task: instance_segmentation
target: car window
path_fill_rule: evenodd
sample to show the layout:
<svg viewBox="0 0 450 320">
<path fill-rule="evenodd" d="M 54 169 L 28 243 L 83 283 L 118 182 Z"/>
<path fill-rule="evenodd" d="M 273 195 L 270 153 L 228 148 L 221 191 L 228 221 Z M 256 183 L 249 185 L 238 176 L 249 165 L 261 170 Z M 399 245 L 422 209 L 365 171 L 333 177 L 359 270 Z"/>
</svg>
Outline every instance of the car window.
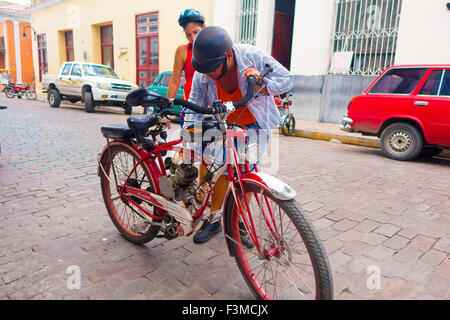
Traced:
<svg viewBox="0 0 450 320">
<path fill-rule="evenodd" d="M 81 66 L 78 64 L 74 64 L 71 72 L 71 75 L 77 76 L 81 76 L 82 74 L 81 70 Z"/>
<path fill-rule="evenodd" d="M 98 76 L 105 77 L 114 78 L 118 79 L 119 78 L 114 71 L 114 70 L 109 67 L 100 65 L 83 64 L 83 68 L 85 76 Z"/>
<path fill-rule="evenodd" d="M 399 94 L 407 94 L 412 92 L 427 69 L 425 68 L 407 68 L 403 69 L 392 69 L 385 73 L 369 91 L 371 93 Z"/>
<path fill-rule="evenodd" d="M 421 90 L 420 89 L 419 95 L 437 95 L 440 85 L 442 77 L 443 70 L 435 70 L 431 72 L 431 73 Z"/>
<path fill-rule="evenodd" d="M 450 96 L 450 69 L 446 69 L 445 72 L 441 85 L 439 93 L 439 96 Z"/>
<path fill-rule="evenodd" d="M 172 75 L 170 74 L 166 74 L 164 77 L 162 82 L 161 85 L 162 86 L 168 87 L 170 82 L 171 78 Z"/>
<path fill-rule="evenodd" d="M 70 70 L 72 66 L 72 64 L 68 63 L 70 64 L 66 64 L 64 67 L 63 72 L 62 70 L 62 75 L 69 75 Z"/>
</svg>

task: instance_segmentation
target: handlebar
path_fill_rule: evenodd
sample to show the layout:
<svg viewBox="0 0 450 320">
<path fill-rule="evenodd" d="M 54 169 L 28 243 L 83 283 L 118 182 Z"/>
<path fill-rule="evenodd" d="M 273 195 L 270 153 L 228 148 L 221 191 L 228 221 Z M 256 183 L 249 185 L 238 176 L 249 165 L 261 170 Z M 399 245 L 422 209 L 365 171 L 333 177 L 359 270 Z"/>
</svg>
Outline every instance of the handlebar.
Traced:
<svg viewBox="0 0 450 320">
<path fill-rule="evenodd" d="M 140 105 L 145 107 L 152 106 L 160 107 L 161 111 L 156 115 L 159 117 L 164 116 L 170 113 L 169 110 L 173 105 L 180 105 L 197 113 L 204 114 L 218 114 L 228 112 L 232 109 L 229 103 L 222 104 L 220 101 L 215 101 L 211 107 L 200 106 L 188 101 L 180 99 L 176 99 L 170 100 L 164 97 L 154 93 L 149 94 L 148 90 L 145 88 L 140 88 L 133 91 L 128 94 L 126 100 L 128 105 L 136 106 Z M 232 103 L 234 109 L 239 109 L 248 103 L 254 96 L 255 85 L 263 85 L 262 81 L 265 76 L 271 73 L 273 69 L 270 65 L 266 64 L 264 70 L 262 71 L 259 80 L 252 76 L 248 77 L 247 80 L 248 85 L 247 90 L 243 98 L 239 101 Z"/>
<path fill-rule="evenodd" d="M 215 114 L 222 113 L 227 111 L 227 107 L 224 105 L 214 105 L 210 108 L 199 106 L 195 104 L 185 100 L 179 99 L 174 99 L 172 104 L 184 106 L 192 111 L 203 114 Z M 256 77 L 251 76 L 247 79 L 248 85 L 247 90 L 245 95 L 242 99 L 238 101 L 233 103 L 234 108 L 237 109 L 242 107 L 249 102 L 249 100 L 253 97 L 255 85 L 257 84 Z"/>
</svg>

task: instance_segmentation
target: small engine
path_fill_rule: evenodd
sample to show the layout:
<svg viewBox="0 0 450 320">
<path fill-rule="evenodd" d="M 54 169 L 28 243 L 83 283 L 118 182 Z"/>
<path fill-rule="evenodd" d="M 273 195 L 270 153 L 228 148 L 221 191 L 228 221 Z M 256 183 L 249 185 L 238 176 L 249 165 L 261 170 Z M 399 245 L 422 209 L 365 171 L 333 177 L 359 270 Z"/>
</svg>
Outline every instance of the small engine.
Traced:
<svg viewBox="0 0 450 320">
<path fill-rule="evenodd" d="M 172 158 L 169 157 L 164 160 L 165 169 L 170 171 L 172 175 L 168 176 L 164 176 L 160 178 L 159 182 L 161 193 L 168 198 L 173 199 L 180 201 L 182 200 L 186 202 L 192 197 L 192 193 L 190 189 L 195 188 L 196 183 L 195 182 L 199 175 L 198 169 L 194 166 L 189 164 L 177 164 L 173 162 Z"/>
<path fill-rule="evenodd" d="M 175 171 L 174 180 L 173 182 L 180 187 L 185 188 L 190 186 L 197 178 L 199 174 L 198 173 L 198 169 L 195 167 L 191 165 L 187 164 L 181 164 L 176 167 Z"/>
</svg>

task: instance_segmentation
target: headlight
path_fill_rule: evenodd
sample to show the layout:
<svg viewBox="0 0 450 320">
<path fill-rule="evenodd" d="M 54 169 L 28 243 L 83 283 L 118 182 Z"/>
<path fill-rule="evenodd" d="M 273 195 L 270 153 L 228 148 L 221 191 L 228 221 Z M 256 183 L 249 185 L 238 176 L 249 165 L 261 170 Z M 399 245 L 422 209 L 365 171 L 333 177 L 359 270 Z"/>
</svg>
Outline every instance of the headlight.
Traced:
<svg viewBox="0 0 450 320">
<path fill-rule="evenodd" d="M 97 86 L 99 89 L 108 90 L 110 90 L 110 84 L 106 84 L 98 83 Z"/>
</svg>

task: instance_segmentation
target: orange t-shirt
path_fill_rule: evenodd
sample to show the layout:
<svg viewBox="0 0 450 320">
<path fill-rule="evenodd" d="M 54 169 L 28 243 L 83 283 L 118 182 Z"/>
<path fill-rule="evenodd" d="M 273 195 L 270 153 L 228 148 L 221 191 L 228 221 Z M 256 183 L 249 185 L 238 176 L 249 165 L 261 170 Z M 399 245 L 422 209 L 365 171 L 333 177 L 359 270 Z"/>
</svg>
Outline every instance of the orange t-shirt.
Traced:
<svg viewBox="0 0 450 320">
<path fill-rule="evenodd" d="M 245 104 L 243 107 L 236 110 L 227 117 L 227 123 L 234 123 L 246 126 L 254 123 L 257 121 L 250 110 Z M 239 88 L 234 92 L 230 94 L 225 92 L 221 87 L 217 80 L 216 83 L 218 94 L 218 99 L 224 102 L 230 102 L 228 101 L 236 102 L 242 99 L 242 95 Z"/>
</svg>

